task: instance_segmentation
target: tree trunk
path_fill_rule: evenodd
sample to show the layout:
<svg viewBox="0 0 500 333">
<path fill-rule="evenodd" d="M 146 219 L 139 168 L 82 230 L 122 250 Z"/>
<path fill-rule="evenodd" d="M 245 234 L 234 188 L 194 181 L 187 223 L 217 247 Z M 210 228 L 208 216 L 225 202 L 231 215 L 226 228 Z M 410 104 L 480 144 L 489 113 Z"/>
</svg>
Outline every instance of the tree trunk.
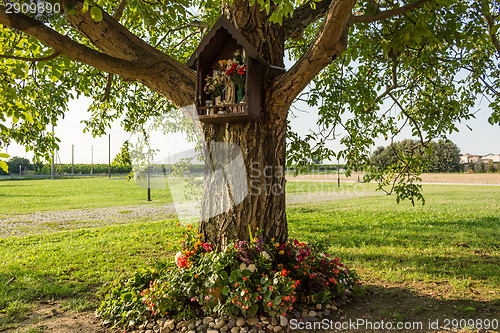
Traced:
<svg viewBox="0 0 500 333">
<path fill-rule="evenodd" d="M 247 123 L 214 125 L 204 124 L 203 128 L 207 145 L 211 158 L 206 158 L 205 175 L 205 188 L 202 209 L 203 220 L 200 225 L 200 231 L 203 235 L 204 240 L 221 248 L 231 239 L 248 240 L 250 232 L 254 233 L 259 227 L 265 238 L 283 241 L 288 238 L 285 205 L 285 181 L 286 115 L 289 105 L 276 105 L 270 90 L 273 82 L 280 72 L 274 69 L 266 68 L 264 74 L 261 108 L 261 120 Z M 276 66 L 283 67 L 284 44 L 283 29 L 280 25 L 270 24 L 264 12 L 258 12 L 258 6 L 248 7 L 248 1 L 238 0 L 230 7 L 225 7 L 225 14 L 259 52 L 268 63 Z M 235 161 L 238 156 L 242 157 L 240 168 Z M 226 170 L 213 176 L 215 170 Z M 239 182 L 240 186 L 234 184 Z"/>
</svg>

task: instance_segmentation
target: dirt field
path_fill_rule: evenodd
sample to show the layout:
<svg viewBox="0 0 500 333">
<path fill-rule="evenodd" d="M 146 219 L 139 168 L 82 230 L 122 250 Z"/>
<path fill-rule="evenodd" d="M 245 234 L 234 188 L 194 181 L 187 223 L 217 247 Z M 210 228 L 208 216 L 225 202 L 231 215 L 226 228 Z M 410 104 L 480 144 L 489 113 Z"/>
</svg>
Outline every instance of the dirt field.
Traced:
<svg viewBox="0 0 500 333">
<path fill-rule="evenodd" d="M 500 185 L 500 173 L 478 173 L 474 174 L 460 173 L 451 173 L 447 174 L 443 173 L 437 173 L 435 174 L 422 174 L 421 177 L 423 183 L 436 183 L 459 184 L 489 184 Z M 288 180 L 326 180 L 337 181 L 337 174 L 320 175 L 316 175 L 300 175 L 296 177 L 290 176 L 287 177 Z M 346 177 L 342 174 L 340 174 L 340 181 L 358 181 L 358 174 L 354 173 L 351 177 Z M 359 180 L 363 180 L 363 174 L 359 173 Z"/>
</svg>

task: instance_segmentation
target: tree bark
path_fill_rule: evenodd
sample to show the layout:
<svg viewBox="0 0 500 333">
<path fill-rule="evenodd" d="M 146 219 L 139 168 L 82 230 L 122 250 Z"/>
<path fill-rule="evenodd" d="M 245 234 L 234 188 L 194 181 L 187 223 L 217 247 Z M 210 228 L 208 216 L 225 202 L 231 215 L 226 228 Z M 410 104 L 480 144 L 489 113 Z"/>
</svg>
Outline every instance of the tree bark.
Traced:
<svg viewBox="0 0 500 333">
<path fill-rule="evenodd" d="M 225 191 L 224 182 L 232 183 L 231 179 L 239 175 L 221 175 L 212 179 L 207 178 L 202 206 L 203 215 L 210 217 L 200 223 L 200 231 L 203 235 L 204 241 L 214 244 L 220 249 L 229 239 L 249 240 L 250 230 L 254 234 L 258 227 L 266 239 L 287 240 L 288 234 L 285 207 L 285 176 L 286 120 L 289 104 L 277 103 L 271 90 L 272 84 L 281 71 L 265 67 L 262 89 L 261 120 L 256 122 L 216 125 L 204 124 L 203 128 L 208 147 L 212 155 L 212 159 L 207 159 L 206 170 L 208 174 L 227 165 L 240 153 L 229 150 L 222 156 L 212 148 L 219 142 L 229 142 L 240 148 L 245 168 L 245 173 L 240 174 L 240 179 L 246 174 L 247 195 L 241 203 L 231 192 L 228 197 L 221 194 Z M 257 5 L 249 8 L 248 1 L 234 1 L 233 6 L 225 8 L 225 14 L 259 52 L 268 63 L 283 68 L 284 42 L 283 28 L 276 24 L 270 24 L 264 12 L 259 12 Z M 229 204 L 236 203 L 231 210 L 212 217 L 210 213 L 220 211 L 220 207 Z M 220 176 L 230 178 L 221 180 Z"/>
</svg>

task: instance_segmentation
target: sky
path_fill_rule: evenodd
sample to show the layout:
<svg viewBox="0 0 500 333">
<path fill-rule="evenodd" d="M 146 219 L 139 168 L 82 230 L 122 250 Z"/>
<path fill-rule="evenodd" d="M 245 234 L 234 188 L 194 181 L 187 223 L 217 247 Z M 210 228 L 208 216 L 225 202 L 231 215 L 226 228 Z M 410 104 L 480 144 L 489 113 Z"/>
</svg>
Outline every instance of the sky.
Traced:
<svg viewBox="0 0 500 333">
<path fill-rule="evenodd" d="M 55 130 L 56 135 L 60 138 L 60 149 L 56 157 L 57 163 L 72 163 L 72 145 L 74 145 L 74 163 L 91 163 L 92 157 L 94 163 L 108 163 L 108 136 L 93 138 L 90 133 L 83 133 L 84 126 L 81 121 L 89 118 L 91 114 L 86 111 L 91 103 L 90 99 L 82 98 L 69 102 L 69 110 L 66 114 L 65 118 L 60 120 Z M 459 132 L 452 135 L 448 138 L 458 145 L 462 153 L 485 155 L 489 153 L 500 154 L 500 126 L 491 126 L 487 120 L 491 112 L 485 103 L 479 103 L 473 111 L 476 112 L 476 118 L 465 123 L 473 130 L 468 129 L 465 124 L 458 124 Z M 316 110 L 303 105 L 298 105 L 299 108 L 306 110 L 306 112 L 295 112 L 299 117 L 291 119 L 292 128 L 300 134 L 305 134 L 311 129 L 316 129 L 317 114 Z M 187 142 L 183 135 L 172 135 L 165 137 L 163 142 L 168 144 L 164 146 L 163 153 L 171 155 L 174 164 L 174 155 L 179 156 L 181 152 L 192 149 L 192 144 Z M 111 160 L 118 154 L 124 141 L 130 138 L 130 134 L 123 131 L 119 122 L 115 122 L 109 131 L 111 135 Z M 32 158 L 33 154 L 25 151 L 23 147 L 13 144 L 6 151 L 12 156 L 18 156 Z M 404 132 L 395 139 L 400 140 L 411 137 L 411 133 Z M 329 147 L 335 150 L 339 150 L 340 146 L 336 141 L 330 142 Z M 381 139 L 376 142 L 376 146 L 384 146 L 390 143 Z"/>
</svg>

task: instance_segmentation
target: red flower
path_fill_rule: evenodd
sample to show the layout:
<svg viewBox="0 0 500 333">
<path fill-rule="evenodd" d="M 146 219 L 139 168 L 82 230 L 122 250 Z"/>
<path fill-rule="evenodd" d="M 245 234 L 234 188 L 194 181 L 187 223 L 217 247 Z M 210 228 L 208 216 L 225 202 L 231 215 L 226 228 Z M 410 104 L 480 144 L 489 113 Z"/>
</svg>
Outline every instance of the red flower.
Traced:
<svg viewBox="0 0 500 333">
<path fill-rule="evenodd" d="M 246 70 L 246 66 L 241 67 L 238 71 L 239 76 L 240 75 L 244 75 Z"/>
<path fill-rule="evenodd" d="M 205 251 L 210 252 L 214 249 L 213 248 L 211 244 L 207 243 L 203 243 L 203 249 L 204 247 Z"/>
<path fill-rule="evenodd" d="M 235 74 L 237 66 L 239 65 L 235 63 L 234 62 L 229 70 L 227 70 L 226 75 L 231 76 L 233 76 Z"/>
<path fill-rule="evenodd" d="M 286 277 L 287 275 L 287 270 L 285 269 L 284 268 L 281 272 L 281 276 L 282 276 Z"/>
<path fill-rule="evenodd" d="M 181 268 L 185 267 L 187 264 L 187 260 L 185 256 L 180 252 L 178 252 L 175 257 L 175 262 L 178 267 Z"/>
</svg>

